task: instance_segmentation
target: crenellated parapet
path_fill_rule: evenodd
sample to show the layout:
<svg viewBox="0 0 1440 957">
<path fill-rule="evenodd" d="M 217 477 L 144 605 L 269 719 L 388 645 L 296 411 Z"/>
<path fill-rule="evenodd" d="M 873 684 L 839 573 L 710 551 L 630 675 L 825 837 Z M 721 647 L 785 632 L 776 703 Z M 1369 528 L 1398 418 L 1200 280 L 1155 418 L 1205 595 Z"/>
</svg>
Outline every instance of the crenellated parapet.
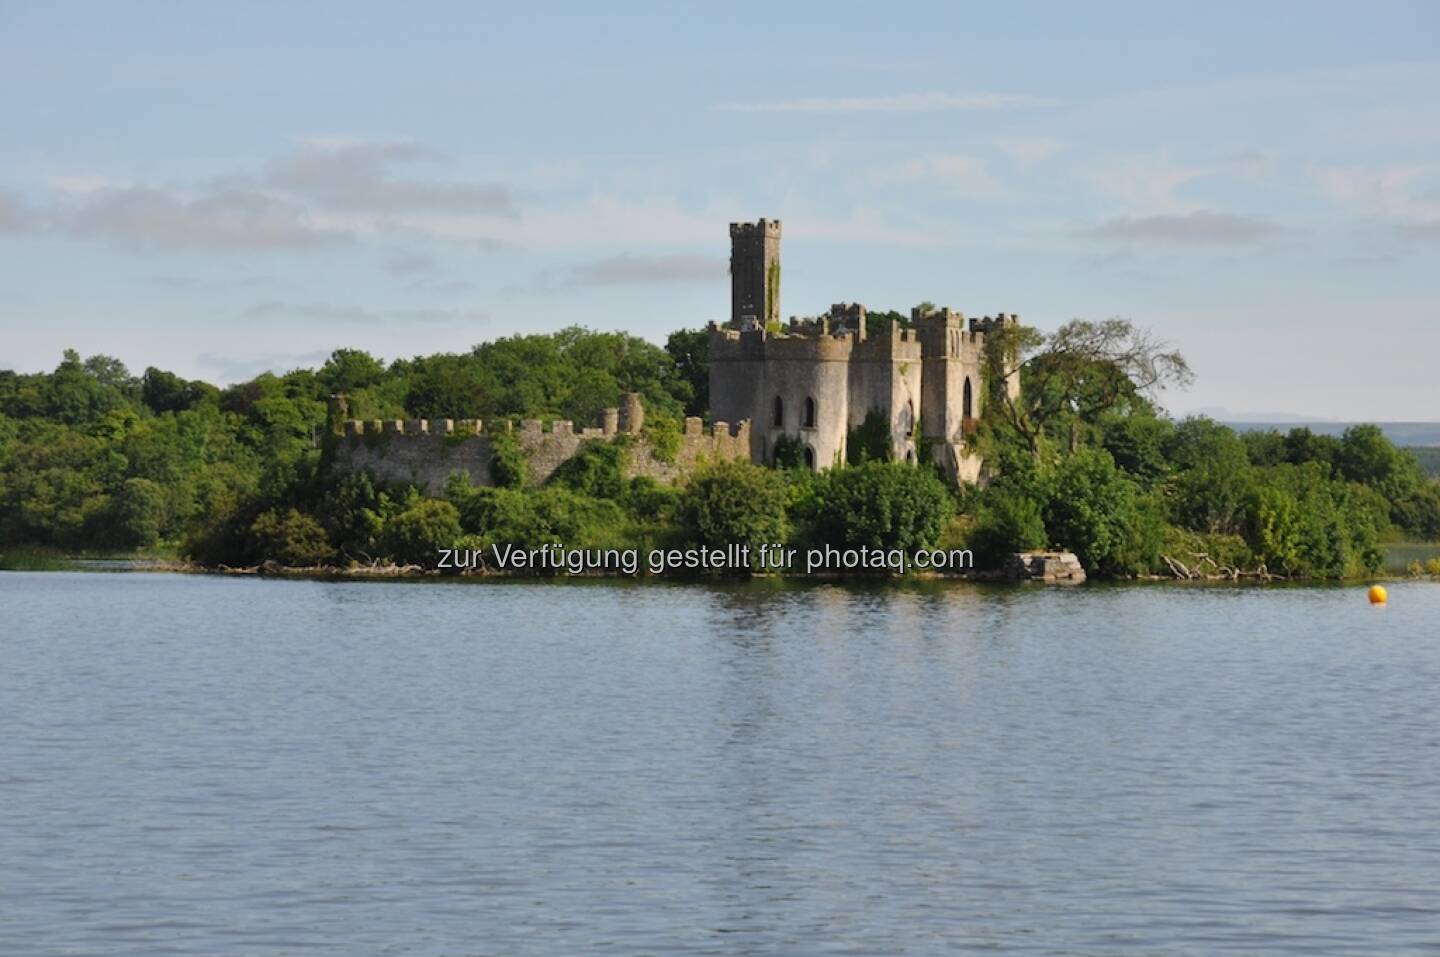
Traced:
<svg viewBox="0 0 1440 957">
<path fill-rule="evenodd" d="M 799 331 L 772 333 L 762 328 L 739 330 L 720 327 L 712 323 L 710 327 L 710 360 L 712 365 L 717 362 L 761 362 L 769 360 L 810 361 L 845 361 L 850 358 L 855 338 L 849 333 L 830 333 L 822 320 L 798 320 Z"/>
<path fill-rule="evenodd" d="M 625 394 L 618 406 L 602 410 L 597 425 L 578 428 L 572 420 L 502 419 L 486 423 L 479 419 L 345 420 L 340 426 L 332 466 L 349 471 L 369 471 L 383 481 L 414 483 L 434 495 L 441 491 L 448 476 L 463 471 L 475 485 L 494 485 L 491 468 L 499 436 L 508 436 L 519 448 L 526 461 L 529 481 L 542 485 L 589 441 L 623 441 L 627 443 L 627 475 L 648 475 L 664 482 L 675 482 L 703 461 L 749 457 L 750 429 L 748 420 L 732 425 L 722 421 L 706 429 L 698 419 L 687 420 L 676 447 L 660 452 L 644 430 L 645 410 L 638 394 Z"/>
<path fill-rule="evenodd" d="M 854 349 L 854 358 L 861 361 L 882 362 L 907 361 L 918 361 L 922 355 L 921 343 L 918 330 L 903 328 L 897 323 L 891 322 L 881 334 L 868 338 L 857 339 Z"/>
</svg>

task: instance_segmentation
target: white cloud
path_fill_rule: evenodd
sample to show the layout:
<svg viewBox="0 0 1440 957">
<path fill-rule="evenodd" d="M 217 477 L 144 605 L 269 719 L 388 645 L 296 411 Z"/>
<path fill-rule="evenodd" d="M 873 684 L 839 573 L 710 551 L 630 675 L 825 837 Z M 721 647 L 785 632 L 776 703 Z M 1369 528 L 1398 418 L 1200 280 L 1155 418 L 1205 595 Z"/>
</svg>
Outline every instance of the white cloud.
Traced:
<svg viewBox="0 0 1440 957">
<path fill-rule="evenodd" d="M 1086 175 L 1091 184 L 1103 194 L 1136 210 L 1171 213 L 1191 211 L 1197 208 L 1197 202 L 1179 194 L 1182 187 L 1214 174 L 1213 167 L 1175 165 L 1166 156 L 1143 155 L 1129 157 L 1092 170 Z"/>
<path fill-rule="evenodd" d="M 450 295 L 471 291 L 476 288 L 475 283 L 464 280 L 417 279 L 406 286 L 409 291 L 425 294 Z"/>
<path fill-rule="evenodd" d="M 1055 106 L 1060 102 L 1054 98 L 1024 94 L 1008 94 L 988 92 L 911 92 L 885 96 L 836 98 L 802 98 L 762 103 L 734 103 L 717 105 L 714 109 L 724 112 L 753 113 L 802 113 L 821 114 L 870 112 L 889 113 L 914 113 L 999 110 Z"/>
<path fill-rule="evenodd" d="M 510 187 L 497 183 L 396 176 L 393 166 L 445 160 L 442 153 L 409 141 L 375 142 L 332 139 L 301 141 L 299 147 L 267 164 L 259 173 L 240 172 L 186 184 L 126 184 L 96 175 L 50 177 L 51 201 L 28 205 L 18 194 L 0 191 L 0 232 L 65 234 L 79 239 L 104 241 L 127 250 L 194 249 L 217 251 L 252 251 L 322 247 L 350 243 L 360 237 L 407 232 L 412 218 L 439 213 L 471 222 L 511 220 L 519 211 Z M 476 235 L 465 238 L 483 247 L 498 248 L 498 241 Z"/>
<path fill-rule="evenodd" d="M 480 311 L 442 308 L 394 308 L 378 309 L 362 306 L 315 302 L 299 303 L 280 300 L 267 300 L 253 305 L 244 311 L 242 317 L 248 319 L 297 318 L 346 323 L 431 323 L 480 322 L 486 320 L 486 315 Z"/>
<path fill-rule="evenodd" d="M 882 184 L 924 181 L 941 183 L 953 194 L 969 198 L 993 198 L 1004 195 L 1006 191 L 988 172 L 984 161 L 976 157 L 957 153 L 929 153 L 883 171 L 875 176 L 877 182 Z"/>
<path fill-rule="evenodd" d="M 1019 162 L 1028 164 L 1042 161 L 1054 155 L 1063 149 L 1063 144 L 1057 140 L 1047 137 L 1003 137 L 995 140 L 995 146 L 1004 153 Z"/>
<path fill-rule="evenodd" d="M 155 275 L 146 280 L 152 285 L 179 291 L 225 291 L 271 287 L 284 284 L 270 276 L 257 275 L 225 279 L 209 279 L 176 275 Z"/>
<path fill-rule="evenodd" d="M 567 270 L 566 282 L 573 285 L 611 285 L 645 283 L 670 283 L 718 280 L 726 276 L 727 261 L 717 258 L 687 255 L 641 256 L 625 254 L 576 265 Z"/>
<path fill-rule="evenodd" d="M 315 367 L 323 364 L 330 355 L 328 351 L 321 350 L 297 354 L 277 353 L 241 358 L 211 352 L 203 353 L 196 357 L 201 366 L 213 370 L 214 378 L 222 385 L 248 381 L 265 372 L 283 373 L 294 369 Z"/>
<path fill-rule="evenodd" d="M 154 188 L 130 187 L 88 193 L 78 205 L 52 207 L 41 217 L 42 228 L 58 230 L 79 238 L 104 240 L 123 248 L 137 249 L 166 248 L 195 248 L 230 251 L 307 248 L 348 243 L 355 238 L 350 232 L 317 226 L 303 205 L 281 198 L 254 192 L 227 190 L 187 198 Z"/>
<path fill-rule="evenodd" d="M 1427 163 L 1371 167 L 1325 167 L 1314 169 L 1310 175 L 1323 195 L 1349 212 L 1416 225 L 1440 222 L 1440 164 Z"/>
<path fill-rule="evenodd" d="M 90 193 L 105 189 L 128 187 L 132 184 L 115 180 L 106 176 L 95 174 L 72 174 L 70 175 L 54 175 L 46 178 L 46 183 L 51 190 L 63 193 Z"/>
<path fill-rule="evenodd" d="M 547 270 L 538 277 L 536 287 L 542 290 L 560 288 L 646 284 L 667 284 L 718 281 L 726 275 L 727 265 L 725 259 L 691 255 L 668 255 L 650 256 L 623 254 L 580 263 L 559 270 Z"/>
<path fill-rule="evenodd" d="M 1283 231 L 1282 227 L 1265 219 L 1222 212 L 1197 211 L 1186 214 L 1164 214 L 1139 217 L 1121 216 L 1081 231 L 1081 235 L 1097 239 L 1140 242 L 1151 241 L 1191 244 L 1218 245 L 1247 244 L 1266 239 Z"/>
<path fill-rule="evenodd" d="M 269 163 L 263 181 L 269 186 L 300 195 L 329 209 L 390 214 L 421 210 L 442 210 L 511 217 L 519 212 L 510 188 L 502 184 L 400 177 L 395 175 L 391 167 L 419 162 L 442 162 L 445 154 L 410 141 L 373 142 L 331 139 L 302 141 L 300 149 Z"/>
<path fill-rule="evenodd" d="M 707 216 L 687 211 L 668 198 L 656 198 L 634 201 L 607 194 L 594 194 L 584 200 L 564 206 L 536 206 L 527 208 L 523 217 L 504 223 L 504 241 L 524 247 L 554 249 L 649 247 L 700 243 L 714 240 L 718 222 L 728 221 L 718 214 Z M 458 213 L 437 211 L 413 214 L 403 218 L 406 227 L 440 240 L 486 244 L 498 243 L 494 219 Z"/>
<path fill-rule="evenodd" d="M 33 227 L 33 214 L 21 196 L 11 191 L 0 189 L 0 232 L 7 232 L 16 233 L 25 231 Z"/>
<path fill-rule="evenodd" d="M 389 275 L 400 276 L 412 275 L 433 271 L 437 264 L 435 258 L 427 254 L 402 251 L 392 253 L 385 258 L 383 267 Z"/>
</svg>

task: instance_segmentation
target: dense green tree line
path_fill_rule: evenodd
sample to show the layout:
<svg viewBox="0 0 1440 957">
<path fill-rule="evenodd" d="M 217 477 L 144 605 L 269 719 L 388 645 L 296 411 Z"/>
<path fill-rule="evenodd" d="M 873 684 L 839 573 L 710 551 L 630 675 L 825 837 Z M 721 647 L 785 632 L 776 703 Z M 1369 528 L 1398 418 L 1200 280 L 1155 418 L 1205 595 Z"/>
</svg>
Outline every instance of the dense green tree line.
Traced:
<svg viewBox="0 0 1440 957">
<path fill-rule="evenodd" d="M 1375 425 L 1355 425 L 1337 439 L 1299 428 L 1287 432 L 1238 432 L 1200 416 L 1176 422 L 1162 415 L 1149 397 L 1157 386 L 1190 378 L 1184 358 L 1122 320 L 1071 324 L 1048 338 L 1032 330 L 1016 330 L 1010 361 L 1022 378 L 1021 399 L 997 404 L 983 424 L 981 445 L 995 480 L 968 501 L 976 553 L 993 562 L 1003 552 L 1049 545 L 1074 549 L 1089 570 L 1114 576 L 1164 572 L 1166 554 L 1188 563 L 1207 559 L 1217 564 L 1300 577 L 1350 577 L 1379 569 L 1382 542 L 1399 538 L 1440 540 L 1440 484 L 1424 475 L 1412 453 L 1394 446 Z"/>
<path fill-rule="evenodd" d="M 320 368 L 265 375 L 222 389 L 151 367 L 137 378 L 113 358 L 67 353 L 53 373 L 26 375 L 0 371 L 0 544 L 89 551 L 159 548 L 212 565 L 430 563 L 438 548 L 495 544 L 641 548 L 738 542 L 914 549 L 939 543 L 972 547 L 982 565 L 999 563 L 1013 550 L 1053 547 L 1073 549 L 1094 574 L 1122 576 L 1165 571 L 1165 555 L 1298 576 L 1349 577 L 1375 569 L 1386 539 L 1440 539 L 1440 486 L 1372 426 L 1355 426 L 1338 439 L 1298 430 L 1241 435 L 1207 419 L 1170 420 L 1151 402 L 1151 385 L 1189 373 L 1180 358 L 1123 322 L 1064 328 L 1051 337 L 1021 329 L 1008 353 L 997 349 L 990 374 L 1019 373 L 1024 387 L 1020 403 L 993 403 L 980 431 L 988 478 L 979 488 L 950 488 L 931 467 L 888 462 L 885 436 L 855 429 L 850 465 L 812 475 L 792 456 L 773 469 L 726 462 L 701 470 L 682 489 L 624 477 L 624 444 L 592 443 L 541 488 L 530 483 L 517 446 L 497 449 L 498 488 L 473 488 L 458 478 L 433 499 L 410 487 L 383 487 L 365 475 L 334 475 L 324 468 L 328 395 L 344 392 L 354 417 L 571 418 L 587 422 L 626 391 L 641 392 L 658 435 L 673 434 L 682 415 L 707 412 L 708 340 L 701 330 L 679 330 L 663 349 L 627 335 L 576 330 L 494 340 L 465 353 L 382 362 L 362 351 L 338 350 Z"/>
</svg>

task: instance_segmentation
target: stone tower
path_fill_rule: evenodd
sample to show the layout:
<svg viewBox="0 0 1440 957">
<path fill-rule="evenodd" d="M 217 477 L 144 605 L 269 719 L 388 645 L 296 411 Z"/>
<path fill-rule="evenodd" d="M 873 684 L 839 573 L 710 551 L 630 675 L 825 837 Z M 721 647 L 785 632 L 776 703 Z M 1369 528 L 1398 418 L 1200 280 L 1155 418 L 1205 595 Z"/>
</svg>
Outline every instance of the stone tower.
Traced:
<svg viewBox="0 0 1440 957">
<path fill-rule="evenodd" d="M 760 327 L 780 321 L 780 255 L 781 224 L 779 220 L 762 219 L 755 223 L 730 223 L 731 251 L 730 269 L 732 284 L 732 309 L 731 324 L 733 328 Z"/>
</svg>

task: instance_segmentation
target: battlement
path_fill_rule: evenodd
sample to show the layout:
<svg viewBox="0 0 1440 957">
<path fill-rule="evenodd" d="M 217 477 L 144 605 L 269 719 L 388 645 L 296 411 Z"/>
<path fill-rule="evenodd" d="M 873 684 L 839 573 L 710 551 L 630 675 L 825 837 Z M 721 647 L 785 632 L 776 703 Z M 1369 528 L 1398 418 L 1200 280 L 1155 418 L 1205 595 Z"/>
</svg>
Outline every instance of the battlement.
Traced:
<svg viewBox="0 0 1440 957">
<path fill-rule="evenodd" d="M 643 401 L 638 393 L 624 393 L 621 398 L 621 406 L 603 409 L 596 427 L 585 427 L 577 430 L 572 420 L 552 420 L 548 424 L 538 419 L 520 420 L 518 432 L 523 436 L 558 435 L 563 436 L 578 435 L 584 438 L 604 438 L 624 434 L 638 434 L 643 430 L 644 418 Z M 350 436 L 382 435 L 395 436 L 477 436 L 485 433 L 484 422 L 479 419 L 453 419 L 373 420 L 349 419 L 335 422 L 335 434 Z M 517 430 L 512 420 L 504 419 L 496 423 L 492 422 L 492 431 L 509 433 Z M 344 396 L 337 396 L 338 402 L 332 402 L 332 408 L 345 409 Z"/>
<path fill-rule="evenodd" d="M 921 359 L 921 348 L 919 331 L 900 327 L 898 323 L 890 323 L 886 334 L 882 334 L 869 339 L 858 339 L 855 345 L 854 358 L 864 361 L 906 361 Z"/>
<path fill-rule="evenodd" d="M 748 222 L 740 223 L 734 222 L 730 223 L 730 237 L 735 238 L 747 238 L 760 237 L 779 238 L 781 234 L 781 221 L 777 219 L 768 219 L 762 218 L 753 224 Z"/>
<path fill-rule="evenodd" d="M 740 441 L 748 447 L 750 431 L 750 421 L 746 419 L 734 424 L 716 420 L 711 427 L 704 426 L 702 418 L 694 416 L 685 418 L 683 435 L 686 439 L 709 438 L 728 438 Z"/>
<path fill-rule="evenodd" d="M 861 303 L 836 303 L 831 305 L 827 316 L 830 326 L 837 331 L 854 333 L 859 339 L 864 339 L 866 335 L 866 309 Z"/>
<path fill-rule="evenodd" d="M 1016 326 L 1020 323 L 1018 314 L 1011 314 L 997 313 L 995 317 L 972 318 L 969 323 L 971 332 L 987 332 Z"/>
<path fill-rule="evenodd" d="M 850 357 L 853 346 L 852 336 L 847 333 L 833 334 L 817 320 L 814 326 L 801 326 L 801 332 L 772 334 L 761 328 L 739 330 L 711 327 L 710 360 L 714 362 L 785 360 L 826 361 L 845 361 Z"/>
<path fill-rule="evenodd" d="M 645 415 L 639 394 L 623 394 L 620 405 L 603 410 L 596 426 L 577 428 L 573 420 L 501 419 L 486 423 L 478 419 L 347 420 L 336 423 L 336 432 L 350 440 L 336 443 L 333 467 L 343 470 L 373 472 L 380 480 L 413 483 L 437 495 L 450 475 L 460 471 L 481 487 L 494 484 L 491 470 L 498 435 L 512 435 L 526 461 L 529 481 L 542 485 L 589 441 L 628 438 L 625 467 L 627 476 L 645 475 L 664 482 L 675 482 L 702 461 L 750 459 L 750 421 L 718 421 L 708 429 L 699 418 L 687 418 L 677 446 L 662 455 L 650 434 L 642 431 Z M 383 437 L 382 441 L 370 441 L 368 437 Z"/>
<path fill-rule="evenodd" d="M 963 325 L 965 320 L 964 314 L 946 307 L 924 311 L 919 306 L 912 308 L 911 315 L 912 321 L 916 326 L 929 325 L 941 325 L 946 326 Z"/>
</svg>

